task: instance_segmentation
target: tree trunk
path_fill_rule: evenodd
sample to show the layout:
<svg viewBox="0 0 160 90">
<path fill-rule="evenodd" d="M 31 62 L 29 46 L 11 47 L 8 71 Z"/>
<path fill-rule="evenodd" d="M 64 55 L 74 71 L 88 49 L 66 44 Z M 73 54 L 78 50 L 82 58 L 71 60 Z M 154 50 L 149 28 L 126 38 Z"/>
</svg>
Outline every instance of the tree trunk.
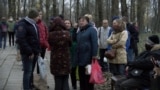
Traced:
<svg viewBox="0 0 160 90">
<path fill-rule="evenodd" d="M 121 12 L 122 16 L 124 16 L 128 17 L 128 10 L 126 2 L 126 0 L 121 0 Z"/>
<path fill-rule="evenodd" d="M 65 0 L 63 0 L 62 5 L 62 14 L 64 17 L 64 12 L 65 8 L 64 10 L 65 4 Z"/>
<path fill-rule="evenodd" d="M 4 6 L 2 0 L 0 0 L 0 12 L 1 10 L 0 18 L 3 17 L 4 13 L 4 8 L 3 10 Z"/>
<path fill-rule="evenodd" d="M 57 14 L 57 3 L 56 5 L 57 1 L 58 0 L 53 0 L 53 16 L 56 16 Z M 46 1 L 47 1 L 48 0 L 46 0 Z"/>
<path fill-rule="evenodd" d="M 18 0 L 17 13 L 17 18 L 21 17 L 20 7 L 21 1 L 22 0 Z"/>
<path fill-rule="evenodd" d="M 144 18 L 145 8 L 145 4 L 146 0 L 137 0 L 137 19 L 140 33 L 141 32 L 143 32 L 145 28 L 144 25 Z"/>
<path fill-rule="evenodd" d="M 70 0 L 70 21 L 72 18 L 71 19 L 72 16 L 72 10 L 71 12 L 72 8 L 72 0 Z"/>
<path fill-rule="evenodd" d="M 8 9 L 9 13 L 8 16 L 11 17 L 13 17 L 14 20 L 16 17 L 16 5 L 15 4 L 16 0 L 8 0 L 8 5 L 9 9 L 8 7 L 9 11 Z"/>
<path fill-rule="evenodd" d="M 112 10 L 112 16 L 111 14 L 112 18 L 114 16 L 118 16 L 119 14 L 119 0 L 111 0 L 112 2 L 112 7 L 111 12 Z"/>
<path fill-rule="evenodd" d="M 49 13 L 50 9 L 49 11 L 50 4 L 50 0 L 46 0 L 46 5 L 45 3 L 46 10 L 45 19 L 48 25 L 49 19 L 50 15 L 49 17 Z"/>
<path fill-rule="evenodd" d="M 98 0 L 97 2 L 98 6 L 98 15 L 99 13 L 98 17 L 98 21 L 97 25 L 98 27 L 101 26 L 102 23 L 101 23 L 103 19 L 103 10 L 102 6 L 103 8 L 103 4 L 102 0 Z"/>
<path fill-rule="evenodd" d="M 136 1 L 135 0 L 131 0 L 131 4 L 130 13 L 130 19 L 132 22 L 135 21 L 136 17 L 136 13 L 135 6 Z"/>
<path fill-rule="evenodd" d="M 90 0 L 86 0 L 85 9 L 85 14 L 88 14 L 86 13 L 90 14 Z M 100 0 L 100 1 L 101 1 L 102 0 Z"/>
<path fill-rule="evenodd" d="M 77 0 L 76 5 L 76 20 L 78 23 L 79 13 L 79 4 L 80 4 L 79 0 Z"/>
<path fill-rule="evenodd" d="M 98 11 L 98 5 L 97 4 L 99 0 L 95 0 L 95 23 L 97 26 L 98 22 L 98 14 L 99 16 Z"/>
<path fill-rule="evenodd" d="M 26 16 L 26 0 L 24 0 L 23 11 L 23 16 Z"/>
</svg>

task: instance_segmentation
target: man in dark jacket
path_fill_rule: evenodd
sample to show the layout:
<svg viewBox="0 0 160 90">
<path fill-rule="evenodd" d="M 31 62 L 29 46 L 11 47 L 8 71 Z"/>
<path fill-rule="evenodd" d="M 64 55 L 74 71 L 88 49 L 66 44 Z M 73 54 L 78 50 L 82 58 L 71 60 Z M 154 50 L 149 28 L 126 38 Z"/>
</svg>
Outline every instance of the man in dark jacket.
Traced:
<svg viewBox="0 0 160 90">
<path fill-rule="evenodd" d="M 20 52 L 22 56 L 23 64 L 24 73 L 23 74 L 23 89 L 26 90 L 30 90 L 34 87 L 33 82 L 33 73 L 36 61 L 37 61 L 38 56 L 40 52 L 40 44 L 39 40 L 38 29 L 36 25 L 36 22 L 39 18 L 39 12 L 37 10 L 33 9 L 29 11 L 28 16 L 23 19 L 19 22 L 19 26 L 18 27 L 16 36 L 17 38 L 17 42 L 20 47 Z"/>
<path fill-rule="evenodd" d="M 126 80 L 122 81 L 120 85 L 121 89 L 119 90 L 129 90 L 149 88 L 150 86 L 150 82 L 151 82 L 150 80 L 151 72 L 154 66 L 152 62 L 151 63 L 151 59 L 152 53 L 156 52 L 160 52 L 160 50 L 159 37 L 157 35 L 153 35 L 148 37 L 145 45 L 146 51 L 142 52 L 135 60 L 136 61 L 129 62 L 127 65 L 126 71 L 128 71 L 128 78 Z"/>
</svg>

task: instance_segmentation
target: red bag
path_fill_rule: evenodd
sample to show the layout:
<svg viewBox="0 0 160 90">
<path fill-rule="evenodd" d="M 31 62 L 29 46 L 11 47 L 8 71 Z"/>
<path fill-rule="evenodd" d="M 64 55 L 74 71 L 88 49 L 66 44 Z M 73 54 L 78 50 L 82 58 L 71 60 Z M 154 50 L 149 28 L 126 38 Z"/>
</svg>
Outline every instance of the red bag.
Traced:
<svg viewBox="0 0 160 90">
<path fill-rule="evenodd" d="M 104 77 L 103 76 L 101 68 L 97 60 L 92 60 L 91 69 L 91 74 L 89 82 L 95 84 L 102 84 L 106 81 Z"/>
</svg>

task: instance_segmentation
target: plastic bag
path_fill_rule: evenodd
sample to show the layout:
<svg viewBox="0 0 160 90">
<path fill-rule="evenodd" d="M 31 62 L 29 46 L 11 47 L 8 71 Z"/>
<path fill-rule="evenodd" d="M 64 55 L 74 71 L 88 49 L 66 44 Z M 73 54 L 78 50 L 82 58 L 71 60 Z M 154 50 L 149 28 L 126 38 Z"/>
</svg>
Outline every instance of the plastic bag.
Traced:
<svg viewBox="0 0 160 90">
<path fill-rule="evenodd" d="M 100 66 L 97 60 L 92 60 L 91 69 L 91 74 L 89 82 L 95 84 L 102 84 L 106 81 L 104 77 L 103 78 L 103 74 Z"/>
<path fill-rule="evenodd" d="M 46 75 L 47 75 L 45 63 L 41 56 L 38 56 L 38 63 L 40 74 L 41 79 L 45 79 Z"/>
</svg>

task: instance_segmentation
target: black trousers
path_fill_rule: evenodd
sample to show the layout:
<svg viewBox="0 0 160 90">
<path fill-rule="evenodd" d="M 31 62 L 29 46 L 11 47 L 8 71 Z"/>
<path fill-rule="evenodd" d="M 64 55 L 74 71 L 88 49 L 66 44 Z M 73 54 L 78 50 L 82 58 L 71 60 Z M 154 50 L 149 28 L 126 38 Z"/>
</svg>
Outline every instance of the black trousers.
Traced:
<svg viewBox="0 0 160 90">
<path fill-rule="evenodd" d="M 103 71 L 108 68 L 107 63 L 104 62 L 104 56 L 106 49 L 99 49 L 100 59 L 100 61 L 99 62 L 102 68 L 102 72 Z"/>
<path fill-rule="evenodd" d="M 13 45 L 14 47 L 14 34 L 16 33 L 12 32 L 8 32 L 9 36 L 9 46 Z"/>
<path fill-rule="evenodd" d="M 69 90 L 69 85 L 68 81 L 69 75 L 64 75 L 60 76 L 54 76 L 55 84 L 55 90 Z"/>
<path fill-rule="evenodd" d="M 76 67 L 72 67 L 71 70 L 71 75 L 70 73 L 71 79 L 71 81 L 73 89 L 77 89 L 77 85 L 76 74 Z"/>
<path fill-rule="evenodd" d="M 85 66 L 79 66 L 79 72 L 80 86 L 80 90 L 94 90 L 94 84 L 89 83 L 90 75 L 86 75 L 85 72 Z"/>
<path fill-rule="evenodd" d="M 44 59 L 46 51 L 46 48 L 41 48 L 41 57 Z M 39 70 L 38 61 L 37 64 L 37 74 L 39 74 Z"/>
</svg>

